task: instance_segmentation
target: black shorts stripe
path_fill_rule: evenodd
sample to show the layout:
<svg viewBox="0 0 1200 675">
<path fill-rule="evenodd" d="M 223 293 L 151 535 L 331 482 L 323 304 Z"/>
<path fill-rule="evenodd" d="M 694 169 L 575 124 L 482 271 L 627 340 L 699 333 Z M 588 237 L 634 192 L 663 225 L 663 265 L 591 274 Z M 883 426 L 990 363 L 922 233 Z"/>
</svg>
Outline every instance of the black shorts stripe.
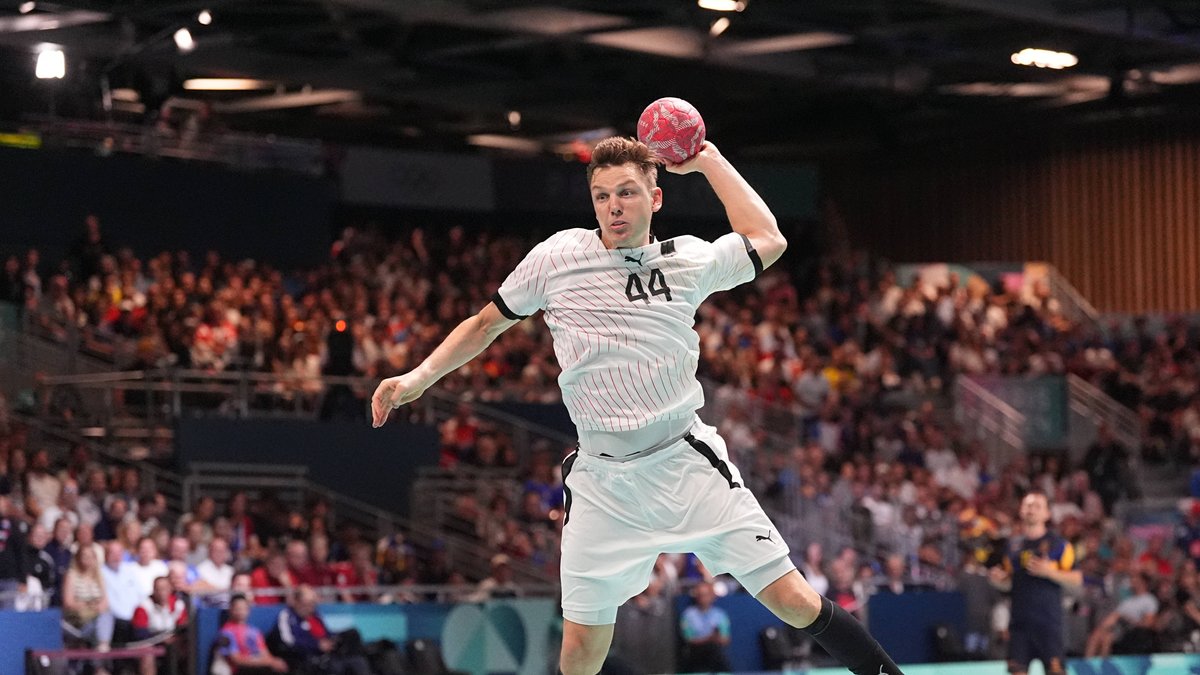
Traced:
<svg viewBox="0 0 1200 675">
<path fill-rule="evenodd" d="M 684 437 L 690 446 L 707 459 L 711 465 L 725 478 L 729 485 L 730 489 L 742 487 L 736 482 L 732 479 L 732 474 L 726 462 L 718 458 L 715 452 L 712 448 L 689 433 Z"/>
<path fill-rule="evenodd" d="M 743 240 L 747 253 L 751 260 L 753 266 L 755 279 L 763 272 L 763 266 L 761 258 L 755 249 L 747 236 L 739 233 Z"/>
<path fill-rule="evenodd" d="M 568 524 L 572 500 L 572 496 L 571 491 L 566 482 L 569 474 L 578 456 L 578 449 L 569 455 L 562 463 L 562 477 L 564 493 L 564 527 Z"/>
<path fill-rule="evenodd" d="M 505 317 L 511 320 L 516 321 L 522 320 L 529 317 L 526 315 L 521 315 L 517 314 L 510 309 L 498 292 L 493 294 L 491 300 Z"/>
</svg>

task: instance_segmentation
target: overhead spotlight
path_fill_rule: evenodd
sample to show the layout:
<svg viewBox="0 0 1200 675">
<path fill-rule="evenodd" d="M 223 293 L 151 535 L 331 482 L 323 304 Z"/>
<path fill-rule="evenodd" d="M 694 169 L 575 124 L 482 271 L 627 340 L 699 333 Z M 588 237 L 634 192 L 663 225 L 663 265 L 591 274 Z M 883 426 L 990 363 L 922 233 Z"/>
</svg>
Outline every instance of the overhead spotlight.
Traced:
<svg viewBox="0 0 1200 675">
<path fill-rule="evenodd" d="M 703 9 L 714 11 L 729 12 L 741 12 L 745 10 L 746 6 L 745 0 L 698 0 L 698 6 Z"/>
<path fill-rule="evenodd" d="M 187 28 L 179 28 L 174 34 L 174 41 L 178 49 L 182 53 L 190 53 L 195 47 L 195 42 L 191 33 Z"/>
<path fill-rule="evenodd" d="M 202 25 L 211 25 L 213 18 L 212 14 L 209 10 L 205 9 L 200 12 L 197 17 L 197 21 Z"/>
<path fill-rule="evenodd" d="M 38 55 L 35 72 L 38 79 L 62 79 L 65 75 L 65 54 L 61 49 L 55 48 L 48 48 L 42 50 Z"/>
<path fill-rule="evenodd" d="M 710 28 L 710 36 L 717 37 L 727 30 L 731 23 L 730 19 L 727 17 L 721 17 L 714 21 Z"/>
<path fill-rule="evenodd" d="M 510 110 L 507 114 L 506 118 L 511 129 L 515 130 L 519 129 L 521 123 L 522 117 L 521 113 L 517 110 Z"/>
<path fill-rule="evenodd" d="M 33 11 L 36 7 L 36 2 L 28 1 L 21 4 L 18 9 L 21 14 L 27 14 Z"/>
<path fill-rule="evenodd" d="M 1033 66 L 1041 68 L 1060 69 L 1072 67 L 1078 64 L 1078 58 L 1071 53 L 1035 48 L 1026 48 L 1011 55 L 1011 61 L 1016 65 Z"/>
<path fill-rule="evenodd" d="M 270 89 L 275 86 L 273 82 L 260 80 L 235 78 L 193 78 L 183 82 L 182 86 L 184 90 L 199 91 L 241 91 Z"/>
</svg>

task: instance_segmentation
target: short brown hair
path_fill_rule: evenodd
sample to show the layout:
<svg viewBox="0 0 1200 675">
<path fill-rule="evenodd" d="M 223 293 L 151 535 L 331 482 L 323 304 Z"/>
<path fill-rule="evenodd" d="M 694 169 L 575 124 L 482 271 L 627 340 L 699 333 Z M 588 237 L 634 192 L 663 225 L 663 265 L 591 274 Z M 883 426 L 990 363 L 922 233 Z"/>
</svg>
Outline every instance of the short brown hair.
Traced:
<svg viewBox="0 0 1200 675">
<path fill-rule="evenodd" d="M 620 166 L 626 164 L 633 164 L 646 177 L 651 187 L 655 187 L 657 183 L 657 166 L 658 162 L 645 144 L 633 138 L 614 136 L 600 141 L 593 150 L 592 158 L 587 170 L 589 186 L 596 168 L 611 166 Z"/>
</svg>

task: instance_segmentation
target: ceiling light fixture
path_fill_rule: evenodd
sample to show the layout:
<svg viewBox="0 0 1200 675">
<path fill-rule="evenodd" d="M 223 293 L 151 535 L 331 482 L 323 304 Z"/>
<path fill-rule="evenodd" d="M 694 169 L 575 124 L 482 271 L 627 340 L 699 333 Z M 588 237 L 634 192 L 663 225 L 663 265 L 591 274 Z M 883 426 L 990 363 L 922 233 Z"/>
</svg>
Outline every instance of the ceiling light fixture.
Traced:
<svg viewBox="0 0 1200 675">
<path fill-rule="evenodd" d="M 195 49 L 195 42 L 191 33 L 187 28 L 181 28 L 174 32 L 174 41 L 178 49 L 182 53 L 188 53 Z"/>
<path fill-rule="evenodd" d="M 1078 64 L 1078 58 L 1071 53 L 1035 48 L 1026 48 L 1011 55 L 1011 61 L 1016 65 L 1033 66 L 1041 68 L 1060 69 L 1072 67 Z"/>
<path fill-rule="evenodd" d="M 202 25 L 206 26 L 211 24 L 213 20 L 212 14 L 209 10 L 205 9 L 200 12 L 197 17 L 197 21 Z"/>
<path fill-rule="evenodd" d="M 182 86 L 185 90 L 204 91 L 241 91 L 271 89 L 275 84 L 271 82 L 262 80 L 235 78 L 197 78 L 184 81 Z"/>
<path fill-rule="evenodd" d="M 698 6 L 703 9 L 714 11 L 729 12 L 741 12 L 745 10 L 747 3 L 743 0 L 698 0 Z"/>
<path fill-rule="evenodd" d="M 65 54 L 60 48 L 48 48 L 42 50 L 38 55 L 35 71 L 36 77 L 40 79 L 62 79 L 65 75 Z"/>
<path fill-rule="evenodd" d="M 714 21 L 710 28 L 709 34 L 713 37 L 717 37 L 727 30 L 731 23 L 730 19 L 727 17 L 721 17 Z"/>
</svg>

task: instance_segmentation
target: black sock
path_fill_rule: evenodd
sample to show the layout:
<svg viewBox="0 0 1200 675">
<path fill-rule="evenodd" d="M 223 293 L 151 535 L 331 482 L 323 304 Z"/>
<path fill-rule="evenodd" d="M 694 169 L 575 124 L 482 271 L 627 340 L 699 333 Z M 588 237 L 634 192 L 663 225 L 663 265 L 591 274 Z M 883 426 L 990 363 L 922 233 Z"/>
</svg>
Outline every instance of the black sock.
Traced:
<svg viewBox="0 0 1200 675">
<path fill-rule="evenodd" d="M 903 675 L 898 667 L 860 622 L 835 603 L 822 595 L 822 607 L 814 624 L 800 630 L 809 635 L 831 655 L 857 675 Z"/>
</svg>

